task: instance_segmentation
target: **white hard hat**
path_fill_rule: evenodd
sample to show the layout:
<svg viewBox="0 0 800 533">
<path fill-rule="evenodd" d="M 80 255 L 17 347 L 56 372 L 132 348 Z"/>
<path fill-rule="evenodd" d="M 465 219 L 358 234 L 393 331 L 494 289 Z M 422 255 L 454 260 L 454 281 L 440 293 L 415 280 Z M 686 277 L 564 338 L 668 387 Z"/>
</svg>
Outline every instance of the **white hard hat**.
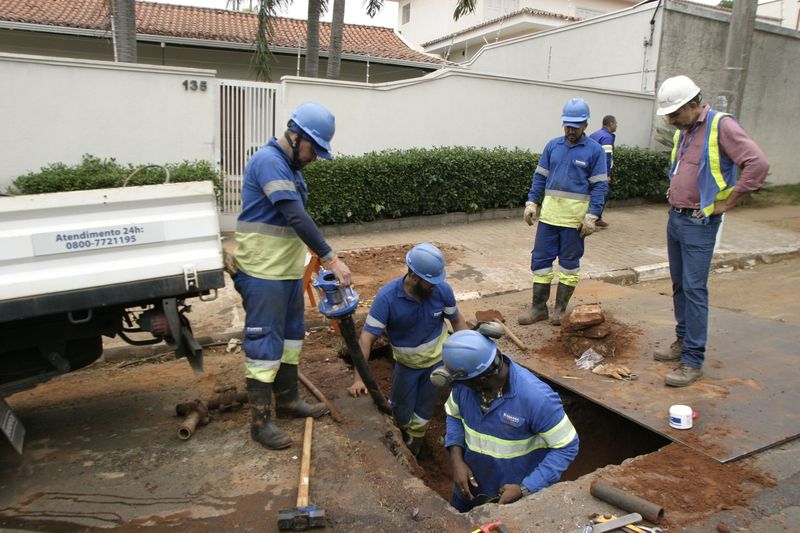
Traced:
<svg viewBox="0 0 800 533">
<path fill-rule="evenodd" d="M 665 80 L 661 85 L 658 91 L 657 96 L 658 106 L 657 115 L 667 115 L 677 110 L 700 93 L 700 88 L 689 78 L 683 75 L 679 75 Z"/>
</svg>

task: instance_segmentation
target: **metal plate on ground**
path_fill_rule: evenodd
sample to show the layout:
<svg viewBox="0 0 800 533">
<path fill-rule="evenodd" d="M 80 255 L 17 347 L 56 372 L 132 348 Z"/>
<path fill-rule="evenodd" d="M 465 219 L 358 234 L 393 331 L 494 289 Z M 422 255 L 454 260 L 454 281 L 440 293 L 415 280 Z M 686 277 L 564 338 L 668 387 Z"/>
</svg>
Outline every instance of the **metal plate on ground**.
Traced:
<svg viewBox="0 0 800 533">
<path fill-rule="evenodd" d="M 716 308 L 710 309 L 709 342 L 704 369 L 705 377 L 687 388 L 666 387 L 662 377 L 677 364 L 656 362 L 651 358 L 655 348 L 668 346 L 674 338 L 674 322 L 671 297 L 654 295 L 632 289 L 595 282 L 584 282 L 572 303 L 601 302 L 606 315 L 636 331 L 632 341 L 609 360 L 624 365 L 640 377 L 637 381 L 619 381 L 576 369 L 572 356 L 554 338 L 558 331 L 550 328 L 551 339 L 539 341 L 527 356 L 515 357 L 518 361 L 548 379 L 674 441 L 680 442 L 723 463 L 775 446 L 800 436 L 800 342 L 796 326 Z M 669 407 L 675 404 L 689 405 L 698 415 L 691 429 L 680 430 L 670 427 L 668 421 Z M 518 333 L 524 328 L 517 326 L 514 331 Z M 540 323 L 541 333 L 547 326 Z"/>
</svg>

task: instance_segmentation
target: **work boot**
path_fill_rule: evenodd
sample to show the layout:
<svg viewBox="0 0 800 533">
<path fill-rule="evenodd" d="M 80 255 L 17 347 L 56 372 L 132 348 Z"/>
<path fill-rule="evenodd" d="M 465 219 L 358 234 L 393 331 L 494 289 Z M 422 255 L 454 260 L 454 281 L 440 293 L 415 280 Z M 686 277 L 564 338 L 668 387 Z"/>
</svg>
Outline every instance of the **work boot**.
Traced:
<svg viewBox="0 0 800 533">
<path fill-rule="evenodd" d="M 323 402 L 318 403 L 309 404 L 299 398 L 298 385 L 298 369 L 297 365 L 281 363 L 275 379 L 276 414 L 278 418 L 302 418 L 309 417 L 318 418 L 330 412 Z"/>
<path fill-rule="evenodd" d="M 416 457 L 418 457 L 424 442 L 424 437 L 414 437 L 406 435 L 405 439 L 405 443 L 411 453 Z"/>
<path fill-rule="evenodd" d="M 551 288 L 551 283 L 533 283 L 532 292 L 532 301 L 531 308 L 518 316 L 518 323 L 521 325 L 528 325 L 539 321 L 546 320 L 548 316 L 547 302 L 550 296 Z"/>
<path fill-rule="evenodd" d="M 559 282 L 556 296 L 556 300 L 550 322 L 551 325 L 559 326 L 561 324 L 561 320 L 566 311 L 567 306 L 576 287 L 560 283 Z"/>
<path fill-rule="evenodd" d="M 263 382 L 253 379 L 246 379 L 246 384 L 251 413 L 251 438 L 269 449 L 283 449 L 291 446 L 291 439 L 278 429 L 276 425 L 270 420 L 270 410 L 272 398 L 272 384 Z"/>
<path fill-rule="evenodd" d="M 595 225 L 597 228 L 601 228 L 605 229 L 605 228 L 609 227 L 609 224 L 601 218 L 595 221 Z"/>
<path fill-rule="evenodd" d="M 665 376 L 665 381 L 666 385 L 676 387 L 684 387 L 689 385 L 700 379 L 703 375 L 702 369 L 692 367 L 687 364 L 681 364 L 680 366 Z"/>
<path fill-rule="evenodd" d="M 654 360 L 662 362 L 679 361 L 682 356 L 683 344 L 682 339 L 679 338 L 672 342 L 668 349 L 662 349 L 655 351 L 653 356 Z"/>
</svg>

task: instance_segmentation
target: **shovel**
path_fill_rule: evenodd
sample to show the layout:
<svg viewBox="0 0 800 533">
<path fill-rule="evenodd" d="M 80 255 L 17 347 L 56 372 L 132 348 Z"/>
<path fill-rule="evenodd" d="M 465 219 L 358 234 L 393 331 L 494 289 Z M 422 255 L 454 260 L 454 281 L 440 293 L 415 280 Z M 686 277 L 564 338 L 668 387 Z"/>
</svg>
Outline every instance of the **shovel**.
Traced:
<svg viewBox="0 0 800 533">
<path fill-rule="evenodd" d="M 522 350 L 527 350 L 527 346 L 505 325 L 505 318 L 499 311 L 492 309 L 488 310 L 476 311 L 475 315 L 477 322 L 492 321 L 499 323 L 510 339 Z"/>
</svg>

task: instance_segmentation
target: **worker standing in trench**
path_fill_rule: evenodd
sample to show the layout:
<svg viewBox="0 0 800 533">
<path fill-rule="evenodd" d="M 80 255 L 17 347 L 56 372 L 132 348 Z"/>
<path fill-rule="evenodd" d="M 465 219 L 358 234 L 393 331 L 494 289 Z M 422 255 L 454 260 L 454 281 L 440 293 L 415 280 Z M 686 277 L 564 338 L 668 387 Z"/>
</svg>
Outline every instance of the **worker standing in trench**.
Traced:
<svg viewBox="0 0 800 533">
<path fill-rule="evenodd" d="M 769 164 L 764 153 L 747 134 L 735 118 L 703 104 L 700 88 L 687 76 L 677 76 L 665 80 L 658 90 L 656 115 L 667 117 L 668 122 L 676 128 L 669 175 L 670 183 L 667 195 L 670 206 L 667 230 L 667 244 L 670 272 L 673 288 L 673 304 L 676 323 L 676 339 L 667 350 L 655 352 L 654 359 L 661 362 L 680 361 L 679 366 L 664 377 L 666 385 L 677 387 L 688 386 L 702 377 L 707 338 L 708 310 L 708 295 L 707 282 L 712 258 L 724 214 L 739 203 L 746 195 L 761 188 L 769 170 Z"/>
<path fill-rule="evenodd" d="M 524 221 L 531 226 L 539 219 L 530 263 L 533 276 L 531 308 L 518 317 L 519 325 L 527 325 L 550 318 L 551 325 L 559 325 L 579 279 L 580 260 L 584 252 L 584 238 L 596 231 L 596 222 L 602 213 L 608 188 L 608 183 L 605 152 L 599 144 L 584 134 L 590 115 L 589 105 L 582 99 L 574 97 L 564 105 L 561 120 L 565 135 L 553 139 L 547 143 L 535 170 L 524 213 Z M 559 262 L 558 285 L 552 316 L 548 314 L 547 304 L 554 275 L 553 263 L 557 257 Z"/>
<path fill-rule="evenodd" d="M 317 103 L 304 103 L 292 112 L 284 136 L 279 139 L 273 138 L 255 153 L 246 165 L 242 190 L 242 210 L 237 222 L 235 259 L 237 271 L 233 276 L 235 287 L 241 296 L 246 314 L 243 346 L 245 354 L 246 383 L 251 413 L 251 438 L 269 449 L 289 448 L 291 441 L 271 420 L 272 395 L 274 390 L 277 417 L 318 417 L 328 413 L 324 403 L 308 404 L 298 397 L 298 365 L 305 335 L 303 283 L 306 249 L 310 248 L 333 273 L 341 285 L 346 287 L 351 284 L 351 271 L 336 255 L 306 211 L 308 191 L 301 169 L 318 158 L 331 159 L 331 140 L 335 131 L 335 118 L 331 112 Z"/>
<path fill-rule="evenodd" d="M 442 365 L 442 346 L 449 334 L 445 319 L 449 321 L 454 331 L 467 329 L 466 321 L 457 308 L 453 290 L 445 280 L 445 260 L 441 251 L 430 243 L 415 245 L 406 255 L 407 273 L 391 281 L 379 290 L 373 302 L 358 341 L 363 354 L 368 359 L 375 340 L 386 330 L 395 360 L 390 401 L 395 418 L 403 433 L 404 440 L 412 453 L 418 455 L 429 423 L 433 415 L 439 391 L 429 380 L 431 372 Z M 354 382 L 348 391 L 354 397 L 368 392 L 356 368 Z"/>
<path fill-rule="evenodd" d="M 494 342 L 477 331 L 468 330 L 454 333 L 443 345 L 443 366 L 431 380 L 441 385 L 452 383 L 451 393 L 445 405 L 446 417 L 445 447 L 450 451 L 454 484 L 451 503 L 458 511 L 465 512 L 478 505 L 492 501 L 506 505 L 556 483 L 578 453 L 580 438 L 564 410 L 559 396 L 547 385 L 499 350 Z"/>
</svg>

